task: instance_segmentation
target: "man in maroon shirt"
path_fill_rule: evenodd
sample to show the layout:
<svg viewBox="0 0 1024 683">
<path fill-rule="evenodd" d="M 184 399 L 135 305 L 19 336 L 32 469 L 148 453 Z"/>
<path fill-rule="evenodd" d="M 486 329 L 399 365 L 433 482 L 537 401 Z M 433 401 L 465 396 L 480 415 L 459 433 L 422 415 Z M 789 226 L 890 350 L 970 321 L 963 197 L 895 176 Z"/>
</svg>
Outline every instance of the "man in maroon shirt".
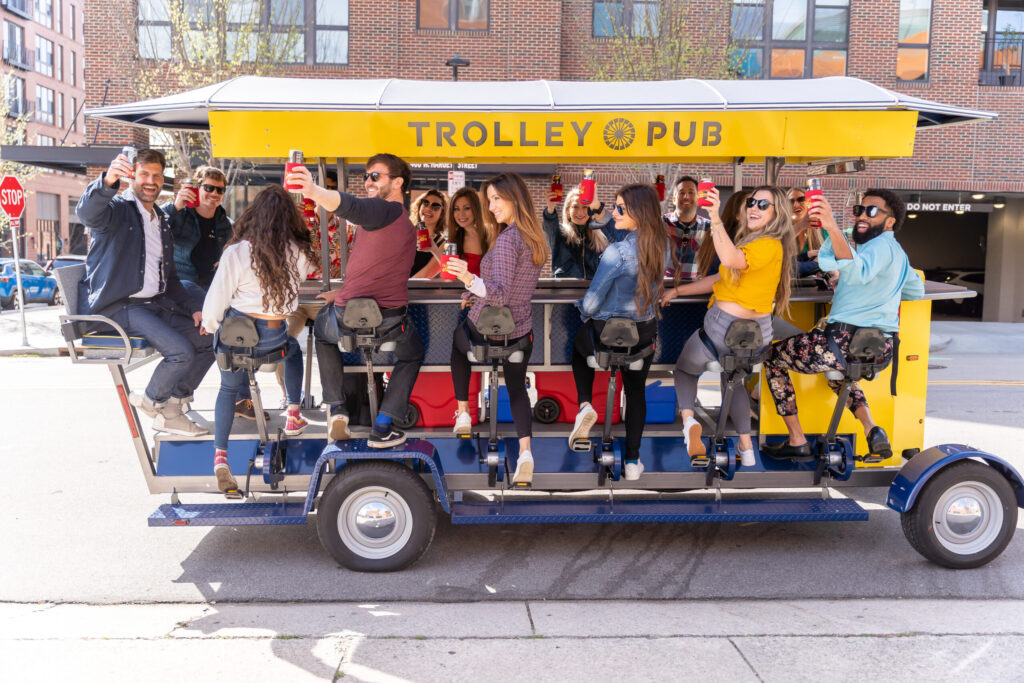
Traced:
<svg viewBox="0 0 1024 683">
<path fill-rule="evenodd" d="M 328 407 L 329 438 L 336 441 L 349 438 L 349 417 L 345 409 L 342 385 L 344 366 L 337 338 L 329 330 L 341 328 L 345 304 L 351 299 L 369 297 L 379 304 L 384 321 L 381 328 L 385 332 L 405 321 L 408 301 L 408 276 L 416 254 L 416 234 L 403 201 L 411 180 L 411 169 L 402 159 L 390 154 L 377 154 L 368 160 L 364 177 L 367 198 L 358 198 L 353 195 L 315 185 L 308 170 L 301 166 L 288 176 L 287 183 L 299 186 L 303 195 L 342 218 L 358 224 L 347 264 L 342 288 L 318 295 L 333 305 L 326 306 L 318 316 L 315 328 L 317 354 L 325 403 Z M 403 418 L 424 356 L 423 346 L 415 327 L 406 321 L 405 329 L 396 340 L 395 364 L 368 442 L 370 447 L 385 448 L 400 445 L 406 441 L 405 433 L 393 426 L 393 420 Z M 336 320 L 324 320 L 332 314 Z"/>
</svg>

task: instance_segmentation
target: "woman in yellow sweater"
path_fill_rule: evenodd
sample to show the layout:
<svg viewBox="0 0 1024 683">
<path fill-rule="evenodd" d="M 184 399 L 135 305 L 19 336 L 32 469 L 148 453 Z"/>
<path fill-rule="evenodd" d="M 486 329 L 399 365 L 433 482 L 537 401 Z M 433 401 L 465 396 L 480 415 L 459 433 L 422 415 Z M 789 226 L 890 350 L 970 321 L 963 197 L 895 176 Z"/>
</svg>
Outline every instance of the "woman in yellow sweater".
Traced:
<svg viewBox="0 0 1024 683">
<path fill-rule="evenodd" d="M 734 242 L 725 231 L 719 215 L 719 198 L 717 190 L 710 191 L 711 238 L 721 264 L 718 273 L 668 290 L 662 298 L 663 306 L 677 296 L 712 293 L 709 308 L 703 323 L 703 329 L 720 354 L 728 353 L 723 339 L 731 323 L 739 318 L 757 320 L 766 345 L 772 340 L 772 312 L 787 309 L 790 292 L 791 264 L 796 249 L 788 197 L 779 187 L 763 186 L 754 190 L 746 200 L 740 226 Z M 677 362 L 674 375 L 677 397 L 684 424 L 684 433 L 690 458 L 705 455 L 705 447 L 701 439 L 701 424 L 693 417 L 698 379 L 708 362 L 714 359 L 696 332 L 687 340 Z M 749 399 L 744 392 L 735 392 L 730 406 L 723 406 L 729 413 L 739 437 L 739 454 L 743 465 L 755 465 L 750 429 Z"/>
</svg>

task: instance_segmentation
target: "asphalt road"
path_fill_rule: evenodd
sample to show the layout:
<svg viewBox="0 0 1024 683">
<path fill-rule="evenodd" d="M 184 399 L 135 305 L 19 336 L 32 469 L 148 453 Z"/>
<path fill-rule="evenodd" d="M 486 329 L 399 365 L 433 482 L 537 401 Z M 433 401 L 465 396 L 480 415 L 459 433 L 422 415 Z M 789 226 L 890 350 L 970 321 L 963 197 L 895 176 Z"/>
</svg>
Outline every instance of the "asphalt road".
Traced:
<svg viewBox="0 0 1024 683">
<path fill-rule="evenodd" d="M 73 365 L 65 358 L 1 358 L 0 493 L 5 513 L 0 520 L 0 543 L 6 559 L 0 564 L 0 601 L 25 602 L 43 601 L 96 603 L 250 601 L 428 601 L 716 598 L 1024 598 L 1024 534 L 1019 533 L 998 561 L 978 570 L 957 572 L 930 565 L 905 542 L 897 515 L 883 506 L 885 489 L 862 489 L 853 494 L 871 510 L 867 523 L 709 525 L 574 525 L 454 527 L 442 519 L 432 547 L 416 565 L 398 574 L 357 574 L 339 568 L 320 546 L 313 523 L 300 527 L 182 528 L 149 529 L 145 519 L 167 497 L 148 495 L 106 368 Z M 1024 356 L 940 355 L 932 357 L 926 443 L 965 442 L 1001 454 L 1024 471 L 1024 457 L 1017 446 L 1024 434 Z M 218 380 L 212 372 L 198 394 L 200 401 L 212 401 Z"/>
</svg>

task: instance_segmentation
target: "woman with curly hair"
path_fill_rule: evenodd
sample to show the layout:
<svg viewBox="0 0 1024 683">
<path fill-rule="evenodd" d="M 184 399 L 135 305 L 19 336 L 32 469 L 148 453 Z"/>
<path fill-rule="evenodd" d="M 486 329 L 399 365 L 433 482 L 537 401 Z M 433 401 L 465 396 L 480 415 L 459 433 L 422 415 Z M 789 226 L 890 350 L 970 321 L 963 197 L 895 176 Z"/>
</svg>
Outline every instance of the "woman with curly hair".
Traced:
<svg viewBox="0 0 1024 683">
<path fill-rule="evenodd" d="M 488 237 L 484 227 L 481 204 L 478 192 L 466 186 L 457 190 L 450 201 L 447 228 L 447 241 L 456 245 L 458 258 L 466 262 L 468 271 L 475 275 L 480 275 L 480 260 L 489 247 Z"/>
<path fill-rule="evenodd" d="M 445 242 L 445 234 L 447 207 L 447 199 L 443 193 L 435 189 L 431 189 L 420 196 L 412 203 L 410 211 L 410 219 L 416 224 L 423 223 L 427 227 L 431 240 L 430 248 L 422 251 L 417 251 L 410 278 L 432 278 L 440 274 L 440 250 Z"/>
<path fill-rule="evenodd" d="M 761 185 L 745 199 L 745 209 L 734 241 L 728 237 L 720 217 L 718 191 L 713 189 L 707 197 L 713 204 L 707 209 L 712 221 L 710 235 L 721 264 L 717 274 L 667 290 L 661 304 L 666 305 L 676 296 L 711 293 L 709 309 L 704 319 L 703 330 L 720 355 L 728 352 L 724 339 L 726 332 L 733 321 L 743 318 L 756 321 L 767 346 L 773 338 L 772 312 L 780 313 L 788 309 L 792 272 L 791 264 L 796 250 L 788 197 L 781 188 Z M 677 361 L 674 375 L 677 398 L 683 421 L 684 436 L 691 459 L 705 456 L 706 450 L 701 438 L 702 426 L 693 416 L 698 380 L 712 356 L 696 331 L 687 341 Z M 749 399 L 745 392 L 736 391 L 729 406 L 720 409 L 728 411 L 738 435 L 738 452 L 743 466 L 751 466 L 756 463 L 752 444 Z"/>
<path fill-rule="evenodd" d="M 299 435 L 307 424 L 298 410 L 301 396 L 302 366 L 301 351 L 296 339 L 287 335 L 285 320 L 297 307 L 299 287 L 315 260 L 308 229 L 301 213 L 290 194 L 281 185 L 272 185 L 259 193 L 234 224 L 233 233 L 224 250 L 204 303 L 202 325 L 212 334 L 216 334 L 226 317 L 247 317 L 253 320 L 259 335 L 259 342 L 253 353 L 258 357 L 284 346 L 285 380 L 287 407 L 286 435 Z M 227 463 L 227 447 L 234 414 L 235 399 L 248 380 L 245 372 L 221 370 L 221 385 L 215 407 L 214 471 L 220 491 L 238 488 Z M 218 335 L 217 346 L 223 348 Z"/>
<path fill-rule="evenodd" d="M 585 321 L 575 337 L 572 359 L 572 368 L 578 396 L 579 410 L 569 440 L 570 448 L 576 439 L 586 439 L 597 418 L 597 413 L 591 404 L 596 371 L 587 364 L 587 357 L 594 353 L 596 344 L 609 318 L 627 318 L 635 320 L 639 339 L 631 354 L 653 344 L 658 331 L 659 301 L 663 286 L 664 265 L 667 248 L 657 192 L 650 185 L 634 184 L 619 189 L 612 211 L 616 229 L 627 231 L 627 237 L 605 249 L 590 286 L 581 301 L 575 303 Z M 622 369 L 622 384 L 626 395 L 624 476 L 626 480 L 637 480 L 645 467 L 639 461 L 639 450 L 646 417 L 645 387 L 653 356 L 648 356 L 639 370 Z"/>
</svg>

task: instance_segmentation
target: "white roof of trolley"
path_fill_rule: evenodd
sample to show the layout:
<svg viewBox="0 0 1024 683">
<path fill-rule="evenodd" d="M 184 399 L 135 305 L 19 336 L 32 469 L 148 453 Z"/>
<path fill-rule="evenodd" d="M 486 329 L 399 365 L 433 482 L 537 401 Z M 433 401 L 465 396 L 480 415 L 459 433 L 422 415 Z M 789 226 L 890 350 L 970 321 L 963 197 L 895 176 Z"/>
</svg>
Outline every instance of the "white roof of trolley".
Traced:
<svg viewBox="0 0 1024 683">
<path fill-rule="evenodd" d="M 166 97 L 87 110 L 88 116 L 120 123 L 171 129 L 209 129 L 209 111 L 397 111 L 404 112 L 463 111 L 513 112 L 684 111 L 697 112 L 779 110 L 827 111 L 831 110 L 864 111 L 905 110 L 918 111 L 917 128 L 996 118 L 994 113 L 942 104 L 895 92 L 854 77 L 831 77 L 816 79 L 715 81 L 694 79 L 666 81 L 612 82 L 560 81 L 432 81 L 389 79 L 314 79 L 245 76 Z"/>
</svg>

